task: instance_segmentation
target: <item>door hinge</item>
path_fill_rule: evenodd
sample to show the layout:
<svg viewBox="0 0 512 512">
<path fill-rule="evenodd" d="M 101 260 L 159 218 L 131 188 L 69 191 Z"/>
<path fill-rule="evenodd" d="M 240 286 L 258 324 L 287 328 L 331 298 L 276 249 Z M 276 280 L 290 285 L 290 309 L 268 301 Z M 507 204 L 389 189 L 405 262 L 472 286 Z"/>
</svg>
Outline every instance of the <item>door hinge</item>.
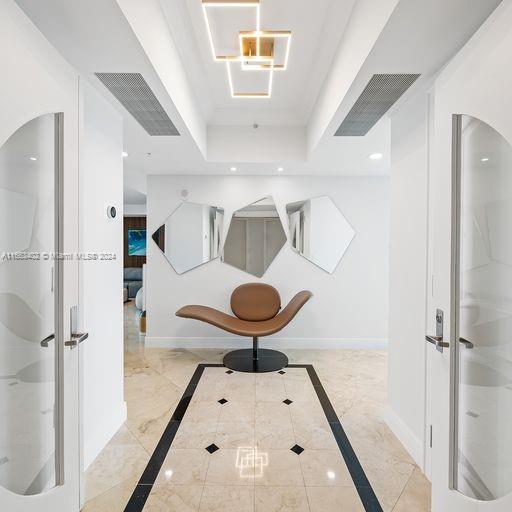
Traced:
<svg viewBox="0 0 512 512">
<path fill-rule="evenodd" d="M 429 445 L 431 449 L 433 445 L 433 430 L 432 425 L 430 425 L 429 434 Z"/>
</svg>

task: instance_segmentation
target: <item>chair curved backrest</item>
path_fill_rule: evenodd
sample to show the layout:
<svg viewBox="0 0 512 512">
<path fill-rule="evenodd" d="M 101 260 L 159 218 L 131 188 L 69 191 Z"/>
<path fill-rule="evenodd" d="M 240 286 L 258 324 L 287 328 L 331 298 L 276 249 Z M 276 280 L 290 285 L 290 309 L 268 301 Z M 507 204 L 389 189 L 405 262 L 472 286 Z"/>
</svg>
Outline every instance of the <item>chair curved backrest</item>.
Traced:
<svg viewBox="0 0 512 512">
<path fill-rule="evenodd" d="M 176 312 L 176 316 L 198 320 L 215 326 L 228 332 L 242 336 L 255 337 L 268 336 L 282 330 L 295 316 L 303 306 L 313 296 L 310 291 L 304 290 L 297 293 L 279 314 L 274 313 L 279 310 L 279 304 L 275 299 L 279 297 L 276 291 L 267 289 L 265 291 L 268 297 L 274 300 L 274 306 L 270 308 L 271 301 L 266 302 L 266 306 L 258 313 L 249 309 L 253 307 L 250 301 L 254 300 L 254 295 L 237 292 L 234 296 L 233 310 L 239 315 L 243 315 L 250 319 L 244 319 L 236 316 L 232 316 L 213 308 L 200 305 L 185 305 Z M 259 311 L 261 304 L 258 299 L 256 307 Z M 273 315 L 263 320 L 253 320 L 256 318 L 267 317 Z M 258 292 L 263 292 L 263 288 L 258 288 Z M 250 303 L 244 303 L 246 299 Z"/>
<path fill-rule="evenodd" d="M 268 320 L 275 317 L 281 308 L 281 300 L 278 291 L 273 287 L 267 284 L 259 283 L 248 283 L 237 287 L 232 293 L 230 303 L 233 312 L 239 319 L 256 322 Z"/>
</svg>

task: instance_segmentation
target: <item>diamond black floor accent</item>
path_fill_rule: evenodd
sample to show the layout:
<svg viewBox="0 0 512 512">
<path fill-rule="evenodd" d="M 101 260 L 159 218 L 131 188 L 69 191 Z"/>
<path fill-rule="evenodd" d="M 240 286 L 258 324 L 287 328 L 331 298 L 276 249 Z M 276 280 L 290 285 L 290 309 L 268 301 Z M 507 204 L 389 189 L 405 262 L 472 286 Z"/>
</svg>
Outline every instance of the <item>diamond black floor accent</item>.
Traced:
<svg viewBox="0 0 512 512">
<path fill-rule="evenodd" d="M 229 374 L 235 373 L 231 370 L 229 370 L 224 373 Z"/>
<path fill-rule="evenodd" d="M 305 449 L 296 444 L 291 448 L 291 452 L 292 451 L 298 455 L 300 455 L 304 450 Z"/>
<path fill-rule="evenodd" d="M 282 375 L 286 373 L 286 372 L 282 370 L 278 372 L 278 373 Z"/>
<path fill-rule="evenodd" d="M 205 448 L 210 454 L 212 454 L 218 450 L 219 450 L 219 447 L 214 444 L 212 444 Z"/>
<path fill-rule="evenodd" d="M 221 399 L 217 401 L 222 405 L 223 405 L 229 401 L 224 398 Z"/>
<path fill-rule="evenodd" d="M 289 405 L 294 402 L 288 399 L 286 399 L 282 402 L 286 404 L 287 405 Z"/>
<path fill-rule="evenodd" d="M 151 492 L 178 430 L 205 368 L 217 368 L 225 366 L 221 364 L 199 364 L 168 424 L 123 512 L 142 512 Z M 306 370 L 315 389 L 316 393 L 348 469 L 352 479 L 366 512 L 384 512 L 341 424 L 316 372 L 312 364 L 289 364 L 288 368 L 302 368 Z M 305 449 L 295 444 L 290 450 L 299 456 Z M 213 444 L 205 448 L 212 454 L 220 448 Z M 218 401 L 220 404 L 228 402 L 224 398 Z M 287 399 L 283 402 L 289 405 L 293 402 Z M 512 391 L 512 385 L 506 388 Z"/>
</svg>

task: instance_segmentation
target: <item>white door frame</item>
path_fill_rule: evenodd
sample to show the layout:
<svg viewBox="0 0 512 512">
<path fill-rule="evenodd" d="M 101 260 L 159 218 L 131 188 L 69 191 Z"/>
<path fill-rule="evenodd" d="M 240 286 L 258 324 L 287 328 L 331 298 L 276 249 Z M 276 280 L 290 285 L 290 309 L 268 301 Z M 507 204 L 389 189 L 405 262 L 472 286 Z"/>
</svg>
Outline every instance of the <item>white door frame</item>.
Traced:
<svg viewBox="0 0 512 512">
<path fill-rule="evenodd" d="M 512 75 L 509 67 L 502 65 L 509 58 L 512 45 L 512 34 L 510 30 L 512 18 L 512 0 L 504 0 L 437 79 L 434 86 L 433 131 L 431 137 L 431 160 L 429 184 L 429 247 L 431 258 L 432 293 L 428 296 L 427 334 L 434 334 L 434 319 L 432 313 L 438 307 L 445 312 L 445 337 L 452 345 L 442 353 L 438 352 L 432 344 L 428 346 L 430 362 L 430 398 L 432 406 L 433 443 L 431 472 L 432 476 L 432 512 L 501 512 L 512 510 L 512 494 L 492 502 L 483 502 L 468 498 L 450 487 L 453 482 L 450 460 L 450 450 L 453 446 L 453 417 L 450 423 L 450 415 L 453 408 L 453 387 L 450 378 L 455 362 L 451 354 L 456 338 L 451 312 L 453 307 L 452 282 L 452 248 L 453 234 L 451 230 L 453 195 L 452 173 L 453 169 L 452 114 L 466 114 L 482 120 L 493 127 L 512 144 L 512 99 L 509 92 L 512 87 Z"/>
<path fill-rule="evenodd" d="M 432 377 L 431 368 L 432 364 L 431 357 L 432 353 L 425 344 L 425 414 L 423 458 L 423 471 L 430 481 L 432 477 L 431 471 L 432 467 L 432 406 L 431 381 Z M 432 231 L 433 223 L 431 207 L 428 189 L 427 191 L 427 257 L 426 284 L 425 288 L 427 296 L 425 299 L 425 321 L 424 326 L 429 327 L 432 316 L 432 303 L 434 278 L 433 271 L 433 244 L 431 243 L 433 235 Z M 432 161 L 432 150 L 433 148 L 432 139 L 434 131 L 433 114 L 434 108 L 434 95 L 432 89 L 427 90 L 427 116 L 426 120 L 427 124 L 427 186 L 430 190 L 431 169 Z"/>
<path fill-rule="evenodd" d="M 0 86 L 0 147 L 19 128 L 32 119 L 45 114 L 60 113 L 59 129 L 63 139 L 57 164 L 62 171 L 60 183 L 61 214 L 59 228 L 61 235 L 61 250 L 65 253 L 75 254 L 78 249 L 78 76 L 35 27 L 13 0 L 0 0 L 0 67 L 8 71 Z M 63 344 L 70 334 L 70 307 L 78 303 L 78 266 L 75 258 L 61 262 L 62 273 L 60 303 L 61 314 L 56 329 L 58 350 L 61 355 L 59 398 L 63 415 L 59 420 L 63 426 L 62 437 L 63 462 L 58 469 L 57 477 L 61 484 L 42 494 L 27 496 L 18 495 L 0 486 L 0 510 L 23 512 L 53 511 L 58 512 L 79 512 L 80 463 L 79 456 L 79 350 L 64 348 Z"/>
</svg>

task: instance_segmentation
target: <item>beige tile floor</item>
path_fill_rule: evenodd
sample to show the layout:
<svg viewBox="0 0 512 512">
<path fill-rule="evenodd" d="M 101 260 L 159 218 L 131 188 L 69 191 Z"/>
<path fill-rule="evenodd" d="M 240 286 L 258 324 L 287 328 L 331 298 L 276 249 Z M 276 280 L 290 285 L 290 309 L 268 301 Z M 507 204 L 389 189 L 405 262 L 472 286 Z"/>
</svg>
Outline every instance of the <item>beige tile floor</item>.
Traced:
<svg viewBox="0 0 512 512">
<path fill-rule="evenodd" d="M 302 369 L 288 369 L 284 376 L 275 374 L 257 375 L 235 373 L 228 376 L 219 368 L 207 368 L 200 382 L 144 509 L 153 512 L 221 511 L 230 512 L 359 511 L 363 508 L 319 404 Z M 122 512 L 198 363 L 220 363 L 224 352 L 219 350 L 146 349 L 138 334 L 136 315 L 132 302 L 125 305 L 125 397 L 128 408 L 128 420 L 86 472 L 86 502 L 83 512 Z M 382 420 L 386 397 L 386 353 L 381 351 L 347 350 L 287 350 L 290 362 L 313 364 L 376 494 L 385 512 L 428 512 L 430 508 L 430 484 Z M 251 448 L 244 456 L 252 460 L 257 449 L 256 460 L 268 463 L 262 470 L 261 462 L 245 469 L 242 477 L 236 462 L 242 456 L 239 447 Z M 306 449 L 299 457 L 288 449 L 296 443 Z M 203 448 L 213 442 L 221 448 L 211 455 Z M 229 401 L 223 405 L 218 404 L 219 393 Z M 288 406 L 282 403 L 284 397 L 294 401 Z"/>
</svg>

